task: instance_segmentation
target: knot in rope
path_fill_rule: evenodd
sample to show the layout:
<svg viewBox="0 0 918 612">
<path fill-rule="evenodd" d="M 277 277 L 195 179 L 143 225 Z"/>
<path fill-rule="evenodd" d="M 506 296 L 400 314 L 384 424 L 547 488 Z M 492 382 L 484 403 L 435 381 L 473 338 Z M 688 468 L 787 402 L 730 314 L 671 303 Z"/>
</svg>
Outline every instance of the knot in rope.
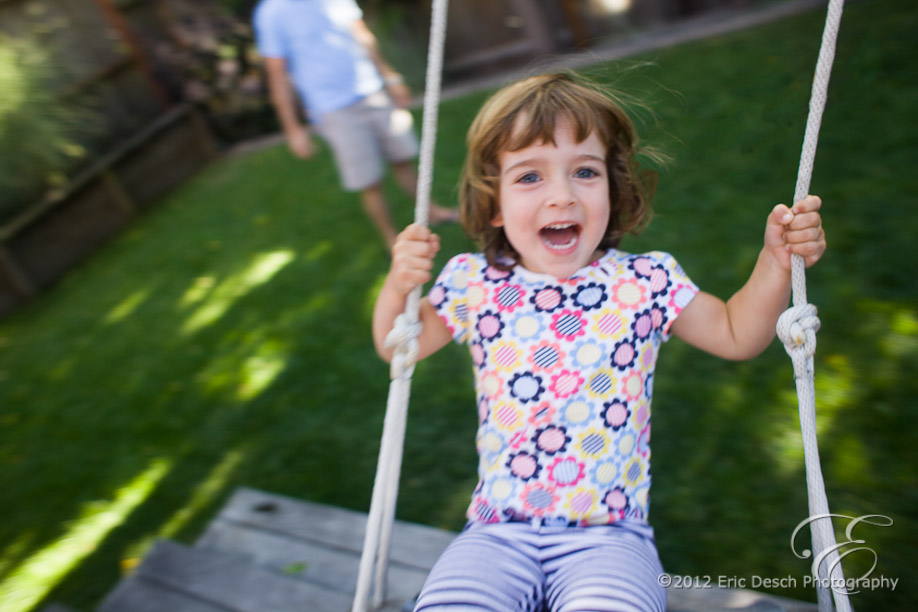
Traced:
<svg viewBox="0 0 918 612">
<path fill-rule="evenodd" d="M 419 349 L 418 340 L 422 330 L 422 324 L 417 320 L 412 320 L 407 317 L 405 312 L 396 317 L 391 331 L 386 335 L 385 346 L 395 350 L 390 366 L 390 379 L 395 379 L 411 376 L 416 363 Z"/>
<path fill-rule="evenodd" d="M 776 330 L 778 336 L 783 343 L 787 352 L 792 358 L 802 350 L 805 357 L 810 358 L 815 354 L 816 346 L 816 333 L 820 327 L 820 321 L 816 315 L 817 311 L 815 305 L 809 304 L 790 307 L 779 317 Z"/>
</svg>

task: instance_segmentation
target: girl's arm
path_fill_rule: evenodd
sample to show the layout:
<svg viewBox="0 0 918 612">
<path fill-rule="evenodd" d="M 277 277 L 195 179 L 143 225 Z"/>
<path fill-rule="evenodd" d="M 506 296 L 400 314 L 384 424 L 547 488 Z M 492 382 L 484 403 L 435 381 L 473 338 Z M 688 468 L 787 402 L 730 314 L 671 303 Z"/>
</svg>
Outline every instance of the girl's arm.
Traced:
<svg viewBox="0 0 918 612">
<path fill-rule="evenodd" d="M 774 338 L 777 320 L 787 307 L 791 291 L 791 254 L 803 255 L 807 267 L 819 260 L 827 247 L 819 213 L 821 201 L 818 197 L 809 196 L 789 209 L 783 204 L 776 206 L 768 217 L 763 248 L 752 273 L 746 284 L 726 302 L 702 291 L 690 302 L 673 323 L 671 331 L 683 340 L 705 351 L 724 358 L 736 360 L 750 359 L 763 351 Z"/>
<path fill-rule="evenodd" d="M 394 351 L 384 345 L 386 336 L 392 328 L 396 317 L 404 311 L 408 295 L 417 286 L 428 282 L 432 276 L 433 260 L 440 247 L 438 236 L 424 226 L 413 224 L 400 233 L 392 250 L 392 262 L 390 270 L 375 303 L 372 325 L 374 344 L 377 352 L 383 360 L 390 363 Z M 420 303 L 419 319 L 423 327 L 420 337 L 418 360 L 422 359 L 443 347 L 452 339 L 452 335 L 427 299 L 423 298 Z"/>
</svg>

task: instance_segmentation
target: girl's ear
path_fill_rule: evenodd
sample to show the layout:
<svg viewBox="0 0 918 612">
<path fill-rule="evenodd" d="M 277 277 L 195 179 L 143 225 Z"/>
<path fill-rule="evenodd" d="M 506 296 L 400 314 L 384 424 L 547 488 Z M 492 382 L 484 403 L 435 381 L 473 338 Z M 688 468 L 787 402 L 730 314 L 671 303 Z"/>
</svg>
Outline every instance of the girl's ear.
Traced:
<svg viewBox="0 0 918 612">
<path fill-rule="evenodd" d="M 490 223 L 493 227 L 503 227 L 504 225 L 502 215 L 499 210 L 491 220 Z"/>
</svg>

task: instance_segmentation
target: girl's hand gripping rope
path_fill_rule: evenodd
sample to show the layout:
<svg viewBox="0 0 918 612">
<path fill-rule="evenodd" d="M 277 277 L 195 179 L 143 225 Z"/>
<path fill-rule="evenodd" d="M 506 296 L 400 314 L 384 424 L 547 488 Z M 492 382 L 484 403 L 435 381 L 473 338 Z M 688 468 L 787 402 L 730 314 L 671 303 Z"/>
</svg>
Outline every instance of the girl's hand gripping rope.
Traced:
<svg viewBox="0 0 918 612">
<path fill-rule="evenodd" d="M 826 250 L 826 241 L 819 211 L 822 202 L 819 197 L 811 195 L 798 202 L 791 209 L 783 204 L 776 205 L 767 219 L 765 235 L 765 249 L 782 269 L 789 271 L 791 267 L 791 254 L 798 254 L 802 256 L 807 267 L 817 262 Z"/>
<path fill-rule="evenodd" d="M 399 234 L 392 249 L 392 262 L 386 283 L 400 295 L 407 296 L 414 288 L 431 280 L 434 258 L 440 247 L 439 237 L 424 226 L 416 224 L 411 224 Z"/>
<path fill-rule="evenodd" d="M 392 261 L 389 272 L 377 298 L 373 316 L 373 332 L 374 344 L 379 355 L 389 363 L 393 357 L 393 350 L 386 342 L 386 338 L 393 328 L 396 318 L 404 311 L 408 297 L 413 289 L 431 280 L 434 258 L 441 247 L 439 237 L 423 225 L 412 224 L 399 234 L 392 249 Z M 440 319 L 426 298 L 422 298 L 419 308 L 419 320 L 422 325 L 421 334 L 418 338 L 418 359 L 422 359 L 445 345 L 451 337 L 450 331 Z"/>
</svg>

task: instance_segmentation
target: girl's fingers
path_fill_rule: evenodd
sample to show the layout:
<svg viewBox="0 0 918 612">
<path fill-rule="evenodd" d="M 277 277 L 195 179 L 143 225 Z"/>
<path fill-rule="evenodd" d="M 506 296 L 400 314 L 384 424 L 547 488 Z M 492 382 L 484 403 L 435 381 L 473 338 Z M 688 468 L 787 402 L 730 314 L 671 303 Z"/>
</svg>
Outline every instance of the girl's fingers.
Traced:
<svg viewBox="0 0 918 612">
<path fill-rule="evenodd" d="M 778 204 L 773 208 L 769 222 L 778 225 L 785 225 L 794 219 L 794 213 L 785 204 Z"/>
<path fill-rule="evenodd" d="M 817 196 L 810 195 L 793 205 L 792 209 L 795 215 L 799 215 L 803 213 L 816 212 L 821 208 L 822 200 Z"/>
<path fill-rule="evenodd" d="M 393 262 L 408 259 L 428 260 L 432 266 L 434 256 L 435 256 L 440 247 L 433 241 L 403 241 L 399 240 L 392 249 L 392 256 Z"/>
<path fill-rule="evenodd" d="M 793 218 L 789 223 L 785 224 L 785 227 L 790 230 L 801 230 L 809 228 L 819 228 L 821 225 L 821 216 L 816 212 L 810 212 L 806 213 L 801 213 L 793 216 Z"/>
<path fill-rule="evenodd" d="M 797 244 L 809 242 L 820 242 L 824 240 L 824 235 L 823 230 L 819 227 L 811 227 L 799 230 L 787 230 L 784 235 L 786 243 L 793 244 Z"/>
<path fill-rule="evenodd" d="M 825 243 L 820 241 L 803 241 L 805 242 L 792 243 L 788 243 L 787 250 L 792 253 L 804 255 L 811 255 L 819 253 L 825 250 Z"/>
</svg>

